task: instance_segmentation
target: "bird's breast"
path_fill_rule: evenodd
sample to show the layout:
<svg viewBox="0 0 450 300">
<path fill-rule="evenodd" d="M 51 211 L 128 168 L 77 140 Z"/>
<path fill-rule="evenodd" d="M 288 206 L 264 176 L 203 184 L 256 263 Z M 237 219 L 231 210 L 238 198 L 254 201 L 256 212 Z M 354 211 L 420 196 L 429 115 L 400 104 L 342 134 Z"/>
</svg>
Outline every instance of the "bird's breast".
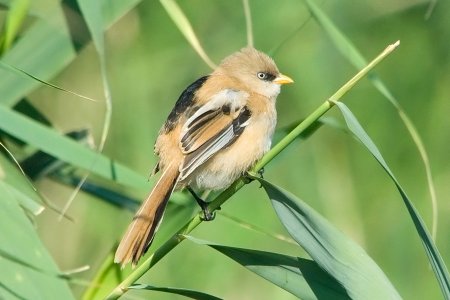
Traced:
<svg viewBox="0 0 450 300">
<path fill-rule="evenodd" d="M 268 108 L 260 111 L 253 110 L 247 126 L 239 138 L 231 145 L 216 154 L 190 176 L 190 185 L 196 188 L 206 190 L 216 190 L 225 188 L 232 184 L 234 181 L 255 164 L 270 148 L 272 138 L 276 124 L 276 113 L 274 103 L 269 103 Z"/>
</svg>

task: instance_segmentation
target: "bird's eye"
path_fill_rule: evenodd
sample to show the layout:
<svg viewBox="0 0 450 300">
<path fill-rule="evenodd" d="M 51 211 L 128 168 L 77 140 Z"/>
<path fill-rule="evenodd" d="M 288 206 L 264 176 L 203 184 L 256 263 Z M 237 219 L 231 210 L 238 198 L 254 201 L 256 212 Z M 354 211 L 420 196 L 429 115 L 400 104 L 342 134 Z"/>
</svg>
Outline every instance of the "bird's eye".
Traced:
<svg viewBox="0 0 450 300">
<path fill-rule="evenodd" d="M 267 72 L 258 72 L 257 75 L 257 77 L 261 80 L 270 82 L 274 80 L 277 77 L 271 73 Z"/>
<path fill-rule="evenodd" d="M 258 78 L 262 80 L 266 80 L 268 76 L 267 73 L 262 72 L 258 72 L 257 75 Z"/>
</svg>

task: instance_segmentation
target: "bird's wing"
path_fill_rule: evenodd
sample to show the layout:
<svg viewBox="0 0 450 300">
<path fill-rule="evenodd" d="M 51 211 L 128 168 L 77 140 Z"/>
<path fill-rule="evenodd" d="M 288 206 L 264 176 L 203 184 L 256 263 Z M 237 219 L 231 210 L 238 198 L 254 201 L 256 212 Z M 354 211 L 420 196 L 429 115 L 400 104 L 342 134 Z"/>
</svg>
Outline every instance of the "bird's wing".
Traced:
<svg viewBox="0 0 450 300">
<path fill-rule="evenodd" d="M 182 93 L 179 97 L 174 107 L 170 113 L 164 125 L 163 129 L 165 133 L 166 133 L 174 129 L 181 115 L 185 113 L 188 108 L 192 106 L 194 101 L 196 92 L 198 91 L 207 80 L 210 76 L 205 76 L 200 78 L 187 87 Z"/>
<path fill-rule="evenodd" d="M 181 150 L 186 156 L 183 164 L 180 169 L 180 180 L 184 179 L 196 169 L 220 150 L 230 145 L 236 140 L 246 127 L 251 114 L 245 105 L 249 95 L 245 92 L 229 89 L 225 89 L 216 94 L 211 100 L 197 110 L 186 122 L 182 129 L 180 143 Z"/>
</svg>

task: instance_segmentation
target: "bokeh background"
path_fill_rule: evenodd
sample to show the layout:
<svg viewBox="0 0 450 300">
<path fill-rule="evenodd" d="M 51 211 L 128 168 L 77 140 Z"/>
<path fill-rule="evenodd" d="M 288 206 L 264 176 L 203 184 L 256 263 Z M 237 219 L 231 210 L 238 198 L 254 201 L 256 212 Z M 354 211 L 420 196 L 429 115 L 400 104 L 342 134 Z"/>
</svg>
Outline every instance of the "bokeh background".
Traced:
<svg viewBox="0 0 450 300">
<path fill-rule="evenodd" d="M 296 141 L 265 168 L 265 178 L 300 197 L 360 244 L 379 265 L 405 299 L 440 299 L 440 291 L 412 222 L 395 187 L 368 152 L 348 134 L 336 127 L 324 126 L 305 141 Z M 450 5 L 448 1 L 438 1 L 428 17 L 430 1 L 412 0 L 390 1 L 320 1 L 316 2 L 368 60 L 391 43 L 400 39 L 400 48 L 376 68 L 377 73 L 415 124 L 428 152 L 439 204 L 439 223 L 436 243 L 445 261 L 450 262 L 450 225 L 448 197 L 450 190 Z M 158 131 L 182 90 L 199 77 L 211 71 L 191 47 L 158 1 L 143 1 L 106 31 L 106 61 L 113 103 L 112 121 L 104 153 L 146 177 L 156 161 L 152 148 Z M 277 104 L 280 128 L 303 119 L 358 71 L 336 49 L 325 32 L 310 15 L 303 2 L 296 0 L 250 0 L 255 47 L 272 55 L 281 71 L 294 79 L 296 84 L 284 87 Z M 76 276 L 89 282 L 121 236 L 132 216 L 132 212 L 118 207 L 80 191 L 67 213 L 76 221 L 58 220 L 58 214 L 47 210 L 36 219 L 40 236 L 62 270 L 90 264 L 91 269 Z M 152 269 L 141 281 L 155 285 L 197 289 L 228 299 L 295 299 L 289 293 L 273 285 L 209 248 L 185 241 Z M 373 139 L 431 229 L 431 205 L 424 167 L 418 151 L 394 107 L 365 78 L 343 99 Z M 255 182 L 240 191 L 224 205 L 214 221 L 202 224 L 193 232 L 193 236 L 232 246 L 273 251 L 299 256 L 304 255 L 296 246 L 245 228 L 226 215 L 236 217 L 269 233 L 287 235 L 277 219 L 263 190 Z M 215 62 L 246 45 L 245 18 L 241 1 L 177 1 L 190 21 L 205 50 Z M 82 128 L 89 128 L 95 141 L 99 143 L 104 117 L 104 102 L 93 103 L 48 87 L 41 87 L 30 95 L 31 102 L 62 132 Z M 104 99 L 98 56 L 92 44 L 87 44 L 69 66 L 51 81 L 60 86 L 97 99 Z M 65 206 L 74 188 L 43 177 L 37 184 L 38 189 L 60 207 Z M 152 178 L 145 188 L 136 190 L 108 183 L 110 187 L 137 199 L 143 199 L 154 182 Z M 173 295 L 141 291 L 127 293 L 135 298 L 176 299 Z M 326 115 L 344 124 L 338 111 L 334 109 Z M 81 297 L 85 286 L 72 284 L 76 297 Z M 174 209 L 165 217 L 166 227 L 170 227 L 170 218 L 177 213 Z"/>
</svg>

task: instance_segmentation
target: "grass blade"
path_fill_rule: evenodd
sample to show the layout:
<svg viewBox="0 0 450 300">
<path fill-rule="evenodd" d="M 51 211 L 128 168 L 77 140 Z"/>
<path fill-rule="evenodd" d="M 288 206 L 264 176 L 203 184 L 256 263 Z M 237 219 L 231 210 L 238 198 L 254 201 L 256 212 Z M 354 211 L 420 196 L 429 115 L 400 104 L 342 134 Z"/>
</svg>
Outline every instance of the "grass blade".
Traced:
<svg viewBox="0 0 450 300">
<path fill-rule="evenodd" d="M 48 81 L 73 61 L 77 56 L 65 17 L 58 2 L 41 8 L 45 13 L 37 13 L 39 17 L 4 56 L 2 57 L 2 61 L 8 64 L 35 76 L 41 81 L 30 80 L 7 71 L 0 70 L 0 93 L 2 96 L 0 99 L 0 104 L 11 107 L 36 88 L 39 87 L 42 81 Z M 103 0 L 101 1 L 91 1 L 101 3 L 104 10 L 104 28 L 111 26 L 115 21 L 135 6 L 141 0 Z M 82 48 L 85 44 L 80 45 Z M 38 49 L 35 45 L 39 45 Z"/>
<path fill-rule="evenodd" d="M 1 197 L 0 210 L 0 239 L 2 242 L 0 248 L 0 287 L 0 298 L 5 299 L 74 299 L 72 294 L 66 281 L 59 276 L 60 273 L 55 263 L 41 242 L 37 234 L 29 220 L 22 209 L 18 204 L 16 200 L 2 184 L 0 184 L 0 193 Z"/>
<path fill-rule="evenodd" d="M 422 242 L 431 265 L 440 286 L 445 299 L 450 299 L 450 281 L 447 268 L 443 260 L 428 231 L 424 222 L 396 178 L 390 169 L 376 146 L 364 130 L 355 117 L 344 103 L 336 103 L 336 104 L 342 113 L 349 129 L 375 158 L 392 180 L 396 186 L 406 206 Z"/>
<path fill-rule="evenodd" d="M 23 174 L 9 161 L 2 155 L 0 153 L 0 184 L 2 184 L 4 189 L 8 191 L 20 204 L 23 208 L 31 212 L 32 214 L 37 215 L 41 213 L 45 209 L 41 204 L 43 201 L 31 182 L 28 181 L 24 174 Z"/>
<path fill-rule="evenodd" d="M 175 0 L 159 0 L 177 27 L 180 31 L 185 37 L 194 49 L 207 65 L 213 69 L 217 67 L 208 56 L 201 45 L 189 21 L 181 9 L 178 5 Z"/>
<path fill-rule="evenodd" d="M 26 16 L 29 6 L 29 0 L 15 0 L 11 2 L 7 16 L 3 27 L 3 31 L 0 37 L 0 55 L 6 52 L 11 46 Z"/>
<path fill-rule="evenodd" d="M 103 59 L 105 51 L 104 44 L 104 38 L 103 34 L 104 28 L 103 14 L 101 9 L 102 3 L 101 1 L 77 0 L 79 6 L 82 14 L 90 32 L 92 40 L 99 55 L 101 60 Z"/>
<path fill-rule="evenodd" d="M 50 87 L 73 95 L 83 99 L 95 102 L 97 102 L 97 100 L 83 95 L 73 91 L 65 89 L 56 85 L 41 79 L 25 71 L 0 61 L 0 67 L 6 70 L 8 70 L 17 74 L 43 84 Z"/>
<path fill-rule="evenodd" d="M 127 167 L 113 161 L 109 158 L 76 142 L 70 138 L 66 137 L 51 129 L 4 106 L 0 105 L 0 129 L 8 133 L 29 144 L 34 146 L 51 155 L 63 161 L 84 169 L 89 169 L 95 174 L 118 183 L 145 190 L 147 189 L 147 179 Z M 92 164 L 95 160 L 95 165 Z"/>
<path fill-rule="evenodd" d="M 328 274 L 315 262 L 309 259 L 285 255 L 277 253 L 248 249 L 232 247 L 209 242 L 188 236 L 186 238 L 200 245 L 207 245 L 225 255 L 251 271 L 291 293 L 301 299 L 350 299 L 344 288 L 332 277 Z"/>
<path fill-rule="evenodd" d="M 221 298 L 216 297 L 209 294 L 193 290 L 187 289 L 176 288 L 168 287 L 159 287 L 150 285 L 142 284 L 135 284 L 129 287 L 130 289 L 141 290 L 147 290 L 163 292 L 172 294 L 179 295 L 189 298 L 201 300 L 220 300 Z"/>
<path fill-rule="evenodd" d="M 367 299 L 367 294 L 373 299 L 401 299 L 398 293 L 382 271 L 363 249 L 337 229 L 305 203 L 293 195 L 266 181 L 258 178 L 266 191 L 280 220 L 297 243 L 305 249 L 315 262 L 337 280 L 346 290 L 351 299 Z"/>
<path fill-rule="evenodd" d="M 104 39 L 104 20 L 102 8 L 102 2 L 98 1 L 82 0 L 78 0 L 78 4 L 90 31 L 93 41 L 99 57 L 101 74 L 103 85 L 103 90 L 105 98 L 105 116 L 100 143 L 98 149 L 102 153 L 110 127 L 112 112 L 112 102 L 111 93 L 107 76 Z"/>
<path fill-rule="evenodd" d="M 247 46 L 252 47 L 254 47 L 253 30 L 252 26 L 251 11 L 250 7 L 249 0 L 243 0 L 243 5 L 246 23 L 247 39 Z"/>
<path fill-rule="evenodd" d="M 114 263 L 114 249 L 112 249 L 100 267 L 97 273 L 91 281 L 91 283 L 84 293 L 80 299 L 84 300 L 88 300 L 103 299 L 107 293 L 108 290 L 112 288 L 116 285 L 122 280 L 122 276 L 120 268 L 117 264 Z"/>
<path fill-rule="evenodd" d="M 78 4 L 92 37 L 97 53 L 99 57 L 101 74 L 103 85 L 103 90 L 105 98 L 105 116 L 103 121 L 103 125 L 100 142 L 97 151 L 102 152 L 105 145 L 111 122 L 112 110 L 112 101 L 106 69 L 106 64 L 104 40 L 104 25 L 102 7 L 102 3 L 99 1 L 94 1 L 78 0 Z M 94 167 L 97 161 L 94 160 L 91 166 L 73 192 L 63 209 L 62 217 L 67 211 L 84 183 L 90 174 L 90 170 Z"/>
<path fill-rule="evenodd" d="M 72 44 L 67 26 L 64 21 L 62 12 L 59 7 L 55 6 L 50 10 L 47 19 L 37 20 L 22 36 L 14 45 L 2 58 L 3 62 L 28 72 L 43 80 L 47 80 L 52 77 L 65 66 L 74 58 L 76 54 Z M 2 96 L 0 103 L 7 106 L 13 106 L 21 99 L 42 83 L 31 80 L 22 76 L 18 76 L 8 71 L 0 71 L 0 92 Z M 37 50 L 36 45 L 40 45 Z M 30 58 L 30 53 L 34 54 Z"/>
<path fill-rule="evenodd" d="M 369 79 L 375 87 L 396 109 L 400 117 L 418 150 L 423 163 L 426 174 L 427 182 L 430 195 L 433 216 L 432 233 L 433 237 L 435 237 L 437 233 L 438 214 L 437 199 L 428 156 L 425 146 L 417 130 L 411 120 L 393 95 L 376 74 L 370 74 Z M 315 3 L 313 0 L 304 0 L 312 15 L 322 27 L 328 35 L 336 47 L 346 59 L 348 59 L 358 70 L 367 64 L 366 60 L 359 51 L 328 17 Z"/>
</svg>

